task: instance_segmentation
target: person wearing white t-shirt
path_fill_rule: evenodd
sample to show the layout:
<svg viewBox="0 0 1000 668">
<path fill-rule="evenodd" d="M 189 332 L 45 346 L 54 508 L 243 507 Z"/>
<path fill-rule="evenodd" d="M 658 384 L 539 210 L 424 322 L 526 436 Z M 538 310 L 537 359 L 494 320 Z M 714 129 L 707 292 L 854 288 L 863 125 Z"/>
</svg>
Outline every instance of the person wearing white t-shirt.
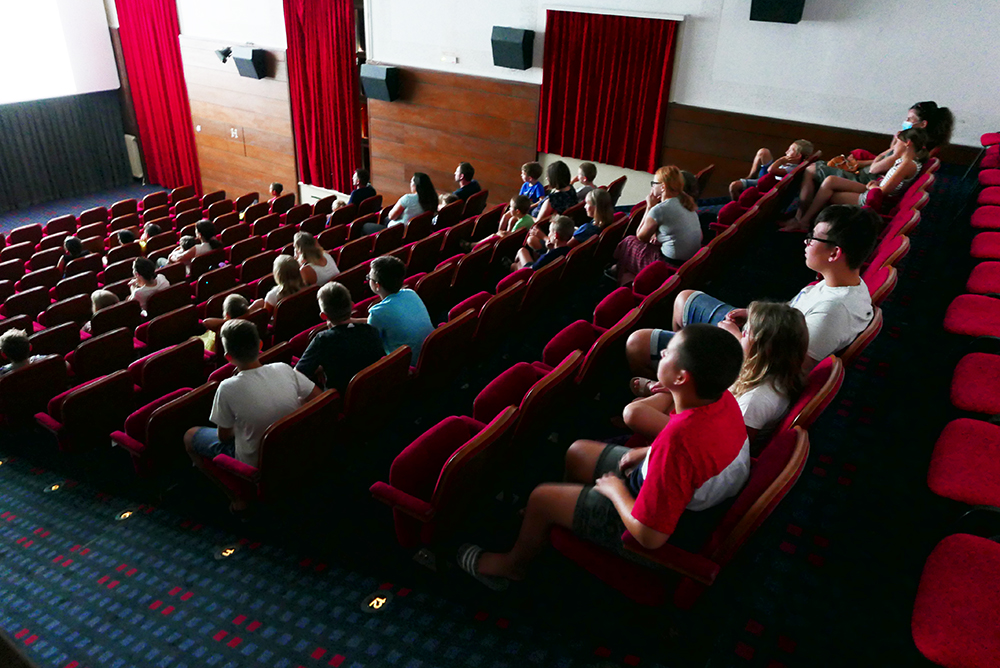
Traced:
<svg viewBox="0 0 1000 668">
<path fill-rule="evenodd" d="M 129 282 L 130 294 L 129 299 L 137 301 L 142 311 L 146 312 L 149 299 L 155 293 L 170 287 L 168 279 L 161 274 L 155 274 L 155 264 L 149 259 L 141 257 L 135 260 L 133 264 L 133 279 Z"/>
<path fill-rule="evenodd" d="M 819 215 L 812 231 L 805 238 L 805 265 L 823 276 L 820 282 L 805 287 L 789 304 L 804 314 L 809 333 L 809 351 L 803 366 L 807 373 L 824 358 L 847 347 L 871 322 L 874 310 L 869 291 L 860 274 L 860 268 L 875 246 L 881 221 L 874 211 L 851 205 L 834 205 L 826 208 Z M 688 324 L 698 323 L 719 324 L 735 334 L 746 322 L 747 310 L 734 307 L 697 290 L 683 290 L 675 299 L 673 313 L 673 331 L 656 329 L 641 329 L 631 334 L 627 342 L 627 358 L 634 373 L 643 378 L 652 378 L 660 350 L 664 349 L 673 333 Z"/>
<path fill-rule="evenodd" d="M 256 326 L 248 320 L 236 319 L 225 322 L 220 332 L 227 359 L 238 369 L 236 375 L 220 382 L 209 418 L 218 428 L 196 427 L 188 430 L 184 437 L 185 447 L 195 466 L 207 472 L 206 461 L 223 453 L 253 467 L 259 466 L 259 449 L 262 437 L 271 425 L 321 394 L 321 390 L 305 376 L 283 362 L 263 365 L 258 360 L 261 342 Z M 227 485 L 210 474 L 211 479 L 216 480 L 231 499 L 230 510 L 235 513 L 245 512 L 250 501 L 240 487 Z"/>
</svg>

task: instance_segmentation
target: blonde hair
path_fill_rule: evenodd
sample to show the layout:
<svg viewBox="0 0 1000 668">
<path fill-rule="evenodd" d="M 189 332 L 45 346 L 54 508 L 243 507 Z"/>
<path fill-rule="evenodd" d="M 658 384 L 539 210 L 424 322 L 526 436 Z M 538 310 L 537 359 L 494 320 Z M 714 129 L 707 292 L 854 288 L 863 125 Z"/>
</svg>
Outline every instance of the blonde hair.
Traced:
<svg viewBox="0 0 1000 668">
<path fill-rule="evenodd" d="M 683 207 L 689 211 L 695 211 L 697 207 L 694 199 L 683 190 L 685 184 L 683 175 L 681 171 L 677 166 L 672 165 L 659 168 L 655 175 L 663 184 L 664 192 L 668 198 L 678 197 Z"/>
<path fill-rule="evenodd" d="M 102 309 L 116 304 L 120 301 L 117 295 L 107 290 L 100 289 L 91 293 L 92 313 L 95 314 Z"/>
<path fill-rule="evenodd" d="M 801 312 L 783 303 L 756 301 L 748 306 L 747 327 L 752 338 L 738 377 L 731 389 L 734 396 L 739 397 L 762 383 L 769 382 L 777 390 L 794 400 L 801 391 L 804 384 L 803 364 L 807 355 L 809 336 L 804 316 Z"/>
<path fill-rule="evenodd" d="M 278 298 L 282 299 L 296 293 L 304 288 L 304 283 L 301 277 L 299 265 L 292 256 L 284 255 L 280 255 L 274 260 L 273 271 L 273 276 L 279 288 Z"/>
<path fill-rule="evenodd" d="M 799 139 L 791 143 L 796 146 L 799 153 L 800 157 L 804 159 L 810 156 L 814 151 L 814 146 L 810 141 L 803 139 Z"/>
<path fill-rule="evenodd" d="M 613 222 L 615 214 L 614 206 L 611 198 L 608 192 L 603 189 L 596 188 L 587 192 L 585 199 L 594 207 L 594 221 L 597 227 L 602 229 Z"/>
<path fill-rule="evenodd" d="M 297 232 L 294 237 L 294 247 L 302 256 L 303 260 L 307 263 L 314 264 L 318 263 L 323 259 L 324 251 L 316 242 L 315 238 L 309 232 Z"/>
</svg>

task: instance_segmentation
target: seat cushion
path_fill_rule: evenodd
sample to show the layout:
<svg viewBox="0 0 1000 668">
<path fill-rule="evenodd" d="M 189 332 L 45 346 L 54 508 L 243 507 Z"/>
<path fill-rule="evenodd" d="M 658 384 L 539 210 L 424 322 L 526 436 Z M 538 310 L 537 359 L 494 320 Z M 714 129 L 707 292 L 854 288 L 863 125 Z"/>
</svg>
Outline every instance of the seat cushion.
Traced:
<svg viewBox="0 0 1000 668">
<path fill-rule="evenodd" d="M 944 328 L 949 333 L 975 337 L 982 336 L 1000 336 L 1000 300 L 980 295 L 958 295 L 947 308 L 944 320 Z"/>
<path fill-rule="evenodd" d="M 993 145 L 1000 144 L 1000 133 L 996 132 L 990 132 L 984 133 L 981 137 L 981 143 L 984 147 Z"/>
<path fill-rule="evenodd" d="M 979 184 L 984 187 L 995 186 L 1000 186 L 1000 169 L 985 169 L 978 174 Z"/>
<path fill-rule="evenodd" d="M 968 292 L 976 294 L 985 294 L 1000 293 L 1000 262 L 994 262 L 989 261 L 981 263 L 974 267 L 967 282 L 966 289 Z"/>
<path fill-rule="evenodd" d="M 992 186 L 983 189 L 979 194 L 977 198 L 977 203 L 981 205 L 988 205 L 995 206 L 1000 205 L 1000 187 L 996 186 Z"/>
<path fill-rule="evenodd" d="M 1000 155 L 988 151 L 981 161 L 980 166 L 981 169 L 995 169 L 1000 168 Z"/>
<path fill-rule="evenodd" d="M 918 588 L 910 629 L 916 645 L 923 655 L 935 663 L 946 667 L 996 666 L 996 659 L 1000 654 L 1000 607 L 996 595 L 996 584 L 1000 577 L 1000 545 L 987 539 L 965 534 L 955 534 L 944 539 L 932 551 L 925 564 Z"/>
<path fill-rule="evenodd" d="M 1000 229 L 1000 207 L 992 206 L 984 206 L 976 209 L 971 216 L 970 223 L 973 228 L 980 229 Z M 995 171 L 1000 172 L 1000 170 Z"/>
<path fill-rule="evenodd" d="M 972 353 L 963 357 L 956 366 L 951 385 L 951 403 L 960 410 L 991 415 L 1000 413 L 1000 355 L 981 353 Z"/>
<path fill-rule="evenodd" d="M 972 505 L 983 505 L 1000 506 L 1000 426 L 974 419 L 960 418 L 947 424 L 938 439 L 933 452 L 928 471 L 928 487 L 939 496 Z"/>
<path fill-rule="evenodd" d="M 995 260 L 1000 259 L 1000 232 L 981 232 L 974 237 L 971 245 L 970 252 L 971 257 L 979 259 L 990 259 Z"/>
</svg>

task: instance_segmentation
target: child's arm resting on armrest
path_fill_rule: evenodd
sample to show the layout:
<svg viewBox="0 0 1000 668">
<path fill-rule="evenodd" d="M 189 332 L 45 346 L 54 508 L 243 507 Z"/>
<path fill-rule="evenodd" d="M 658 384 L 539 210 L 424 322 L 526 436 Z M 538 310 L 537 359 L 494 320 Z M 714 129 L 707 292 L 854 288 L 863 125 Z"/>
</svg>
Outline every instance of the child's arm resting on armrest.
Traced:
<svg viewBox="0 0 1000 668">
<path fill-rule="evenodd" d="M 635 503 L 623 480 L 613 473 L 607 473 L 597 480 L 595 484 L 597 491 L 611 500 L 630 534 L 646 549 L 653 550 L 660 548 L 668 541 L 670 535 L 662 533 L 643 524 L 634 518 L 631 513 Z"/>
</svg>

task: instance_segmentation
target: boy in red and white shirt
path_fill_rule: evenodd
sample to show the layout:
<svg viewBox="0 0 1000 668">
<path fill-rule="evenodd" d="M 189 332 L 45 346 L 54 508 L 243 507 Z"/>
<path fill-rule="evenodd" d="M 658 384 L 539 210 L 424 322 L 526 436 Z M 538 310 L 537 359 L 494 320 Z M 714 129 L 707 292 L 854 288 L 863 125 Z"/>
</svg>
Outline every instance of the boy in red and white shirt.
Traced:
<svg viewBox="0 0 1000 668">
<path fill-rule="evenodd" d="M 508 553 L 487 553 L 472 544 L 461 547 L 458 556 L 459 566 L 493 589 L 504 589 L 510 580 L 523 580 L 529 563 L 546 544 L 551 526 L 562 526 L 582 537 L 625 555 L 621 537 L 626 530 L 644 547 L 655 551 L 667 542 L 684 510 L 705 510 L 740 492 L 749 477 L 749 444 L 742 414 L 728 387 L 735 382 L 742 364 L 742 348 L 728 332 L 710 325 L 690 325 L 674 336 L 663 352 L 657 372 L 658 382 L 673 396 L 674 409 L 669 422 L 650 447 L 634 449 L 585 440 L 575 442 L 566 455 L 567 483 L 548 483 L 536 487 L 529 498 L 524 520 L 515 545 Z"/>
</svg>

